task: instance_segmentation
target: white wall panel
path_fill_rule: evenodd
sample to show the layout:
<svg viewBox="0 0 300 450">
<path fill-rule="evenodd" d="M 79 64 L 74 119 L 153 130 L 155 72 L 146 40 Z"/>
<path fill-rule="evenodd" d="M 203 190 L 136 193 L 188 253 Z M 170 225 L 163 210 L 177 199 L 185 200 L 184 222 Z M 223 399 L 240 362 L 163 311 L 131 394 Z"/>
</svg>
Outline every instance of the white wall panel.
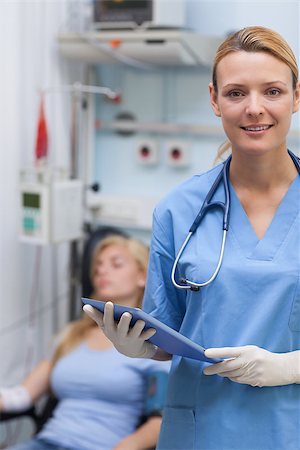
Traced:
<svg viewBox="0 0 300 450">
<path fill-rule="evenodd" d="M 95 164 L 94 177 L 100 182 L 105 193 L 121 193 L 131 195 L 137 192 L 141 195 L 149 196 L 154 195 L 162 196 L 174 186 L 189 177 L 211 167 L 219 145 L 225 140 L 220 132 L 214 136 L 185 134 L 175 136 L 158 133 L 139 133 L 133 136 L 124 137 L 112 132 L 104 132 L 100 130 L 96 133 Z M 123 65 L 102 66 L 98 68 L 100 82 L 113 88 L 121 87 L 123 102 L 119 105 L 109 105 L 101 99 L 97 100 L 97 117 L 101 120 L 113 120 L 121 110 L 131 113 L 142 122 L 163 122 L 221 126 L 220 120 L 214 116 L 209 103 L 208 87 L 211 77 L 210 69 L 177 67 L 168 69 L 163 68 L 153 71 L 139 70 Z M 225 37 L 228 32 L 250 25 L 263 25 L 277 30 L 286 38 L 298 57 L 300 40 L 299 1 L 247 0 L 187 0 L 188 27 L 201 33 Z M 169 167 L 166 163 L 166 146 L 168 141 L 173 139 L 185 139 L 190 144 L 192 164 L 188 168 L 177 169 Z M 135 160 L 135 150 L 137 143 L 143 138 L 156 140 L 160 149 L 160 160 L 157 166 L 139 166 Z M 295 135 L 290 141 L 290 147 L 299 152 L 300 143 Z M 292 128 L 300 130 L 299 113 L 294 116 Z"/>
<path fill-rule="evenodd" d="M 45 88 L 82 80 L 82 69 L 81 65 L 72 66 L 62 60 L 57 49 L 56 36 L 68 19 L 67 1 L 29 1 L 0 2 L 1 101 L 0 105 L 1 129 L 1 163 L 0 190 L 2 212 L 0 226 L 0 285 L 1 289 L 0 304 L 1 309 L 0 320 L 0 385 L 10 385 L 18 382 L 28 368 L 44 354 L 54 329 L 60 327 L 66 320 L 67 292 L 68 288 L 67 245 L 62 245 L 55 249 L 48 247 L 43 248 L 18 243 L 18 185 L 20 168 L 32 166 L 34 151 L 39 102 L 38 91 Z M 49 94 L 46 98 L 46 113 L 48 121 L 50 161 L 52 165 L 69 167 L 69 102 L 66 94 Z M 59 304 L 59 313 L 54 315 L 53 305 Z M 53 323 L 58 316 L 58 323 Z"/>
</svg>

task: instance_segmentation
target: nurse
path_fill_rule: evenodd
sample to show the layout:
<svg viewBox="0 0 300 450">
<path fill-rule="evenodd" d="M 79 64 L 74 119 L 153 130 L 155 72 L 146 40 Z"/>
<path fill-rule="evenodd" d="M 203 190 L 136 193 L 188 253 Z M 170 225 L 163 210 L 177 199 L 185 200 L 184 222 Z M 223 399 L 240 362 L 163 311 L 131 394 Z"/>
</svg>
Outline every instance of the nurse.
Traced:
<svg viewBox="0 0 300 450">
<path fill-rule="evenodd" d="M 144 309 L 163 322 L 207 348 L 205 355 L 225 360 L 211 365 L 173 355 L 167 400 L 158 448 L 162 450 L 300 450 L 300 177 L 287 148 L 287 138 L 292 116 L 299 108 L 300 91 L 296 59 L 286 41 L 274 31 L 261 27 L 247 27 L 226 38 L 216 53 L 209 91 L 213 111 L 221 119 L 232 155 L 229 171 L 230 209 L 230 222 L 222 265 L 214 281 L 198 290 L 175 288 L 171 280 L 173 263 L 209 190 L 224 165 L 218 165 L 207 172 L 195 176 L 178 187 L 159 203 L 154 212 L 150 264 L 144 301 Z M 197 284 L 209 279 L 217 264 L 222 240 L 222 212 L 216 208 L 206 215 L 182 254 L 176 269 L 176 280 L 187 279 Z M 118 350 L 129 356 L 166 359 L 170 356 L 147 341 L 153 330 L 143 332 L 143 323 L 139 323 L 129 332 L 130 314 L 124 313 L 118 325 L 113 322 L 113 304 L 107 303 L 104 316 L 90 307 L 84 306 L 99 324 Z M 224 188 L 221 182 L 213 199 L 224 201 Z"/>
</svg>

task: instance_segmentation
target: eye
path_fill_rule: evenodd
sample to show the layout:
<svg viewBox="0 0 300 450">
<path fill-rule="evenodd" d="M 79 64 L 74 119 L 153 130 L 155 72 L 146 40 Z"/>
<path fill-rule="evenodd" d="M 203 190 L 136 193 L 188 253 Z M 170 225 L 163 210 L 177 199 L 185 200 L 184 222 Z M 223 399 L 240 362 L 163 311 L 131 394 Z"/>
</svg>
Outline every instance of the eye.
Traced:
<svg viewBox="0 0 300 450">
<path fill-rule="evenodd" d="M 267 95 L 274 96 L 278 96 L 280 94 L 280 90 L 276 88 L 272 88 L 267 91 Z"/>
<path fill-rule="evenodd" d="M 113 262 L 113 267 L 116 268 L 122 268 L 124 265 L 124 260 L 120 258 L 121 259 L 117 258 L 119 259 L 115 259 Z"/>
<path fill-rule="evenodd" d="M 235 91 L 231 91 L 227 93 L 227 96 L 231 98 L 239 98 L 243 96 L 243 95 L 240 91 L 236 91 L 234 90 Z"/>
</svg>

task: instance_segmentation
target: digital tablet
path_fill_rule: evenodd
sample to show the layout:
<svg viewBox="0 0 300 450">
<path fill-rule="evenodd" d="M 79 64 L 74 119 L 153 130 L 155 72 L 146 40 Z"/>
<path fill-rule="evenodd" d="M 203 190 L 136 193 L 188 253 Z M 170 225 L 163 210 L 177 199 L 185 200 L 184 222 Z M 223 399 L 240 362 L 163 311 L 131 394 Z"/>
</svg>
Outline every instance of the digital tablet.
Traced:
<svg viewBox="0 0 300 450">
<path fill-rule="evenodd" d="M 114 304 L 114 314 L 115 320 L 118 320 L 124 312 L 129 312 L 132 316 L 131 324 L 134 325 L 137 320 L 141 320 L 145 321 L 145 330 L 151 328 L 156 328 L 156 333 L 148 341 L 156 345 L 170 354 L 175 355 L 179 355 L 185 357 L 212 363 L 220 362 L 220 359 L 208 358 L 204 355 L 205 348 L 194 342 L 185 336 L 171 328 L 145 312 L 139 308 L 135 308 Z M 103 313 L 106 302 L 86 298 L 82 298 L 82 304 L 89 304 Z"/>
</svg>

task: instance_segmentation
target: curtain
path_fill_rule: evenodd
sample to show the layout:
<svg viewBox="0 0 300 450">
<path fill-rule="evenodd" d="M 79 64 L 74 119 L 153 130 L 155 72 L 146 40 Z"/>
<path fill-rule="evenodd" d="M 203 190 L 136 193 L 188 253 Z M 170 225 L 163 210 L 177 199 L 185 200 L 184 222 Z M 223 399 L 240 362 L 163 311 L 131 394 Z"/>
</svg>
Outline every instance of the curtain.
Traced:
<svg viewBox="0 0 300 450">
<path fill-rule="evenodd" d="M 0 41 L 1 67 L 0 74 L 1 86 L 0 115 L 1 119 L 0 136 L 0 199 L 1 209 L 0 232 L 0 359 L 0 386 L 8 386 L 21 381 L 25 374 L 39 359 L 47 354 L 53 332 L 60 328 L 67 320 L 68 296 L 68 243 L 57 246 L 40 246 L 21 243 L 19 239 L 20 215 L 20 197 L 19 193 L 20 169 L 34 167 L 34 152 L 39 104 L 39 92 L 43 89 L 82 80 L 83 69 L 77 64 L 70 64 L 60 56 L 56 38 L 58 33 L 69 25 L 70 17 L 70 4 L 76 4 L 65 0 L 49 1 L 40 0 L 32 1 L 0 1 Z M 50 167 L 69 167 L 69 99 L 66 94 L 50 93 L 45 95 L 45 106 L 49 137 Z"/>
</svg>

